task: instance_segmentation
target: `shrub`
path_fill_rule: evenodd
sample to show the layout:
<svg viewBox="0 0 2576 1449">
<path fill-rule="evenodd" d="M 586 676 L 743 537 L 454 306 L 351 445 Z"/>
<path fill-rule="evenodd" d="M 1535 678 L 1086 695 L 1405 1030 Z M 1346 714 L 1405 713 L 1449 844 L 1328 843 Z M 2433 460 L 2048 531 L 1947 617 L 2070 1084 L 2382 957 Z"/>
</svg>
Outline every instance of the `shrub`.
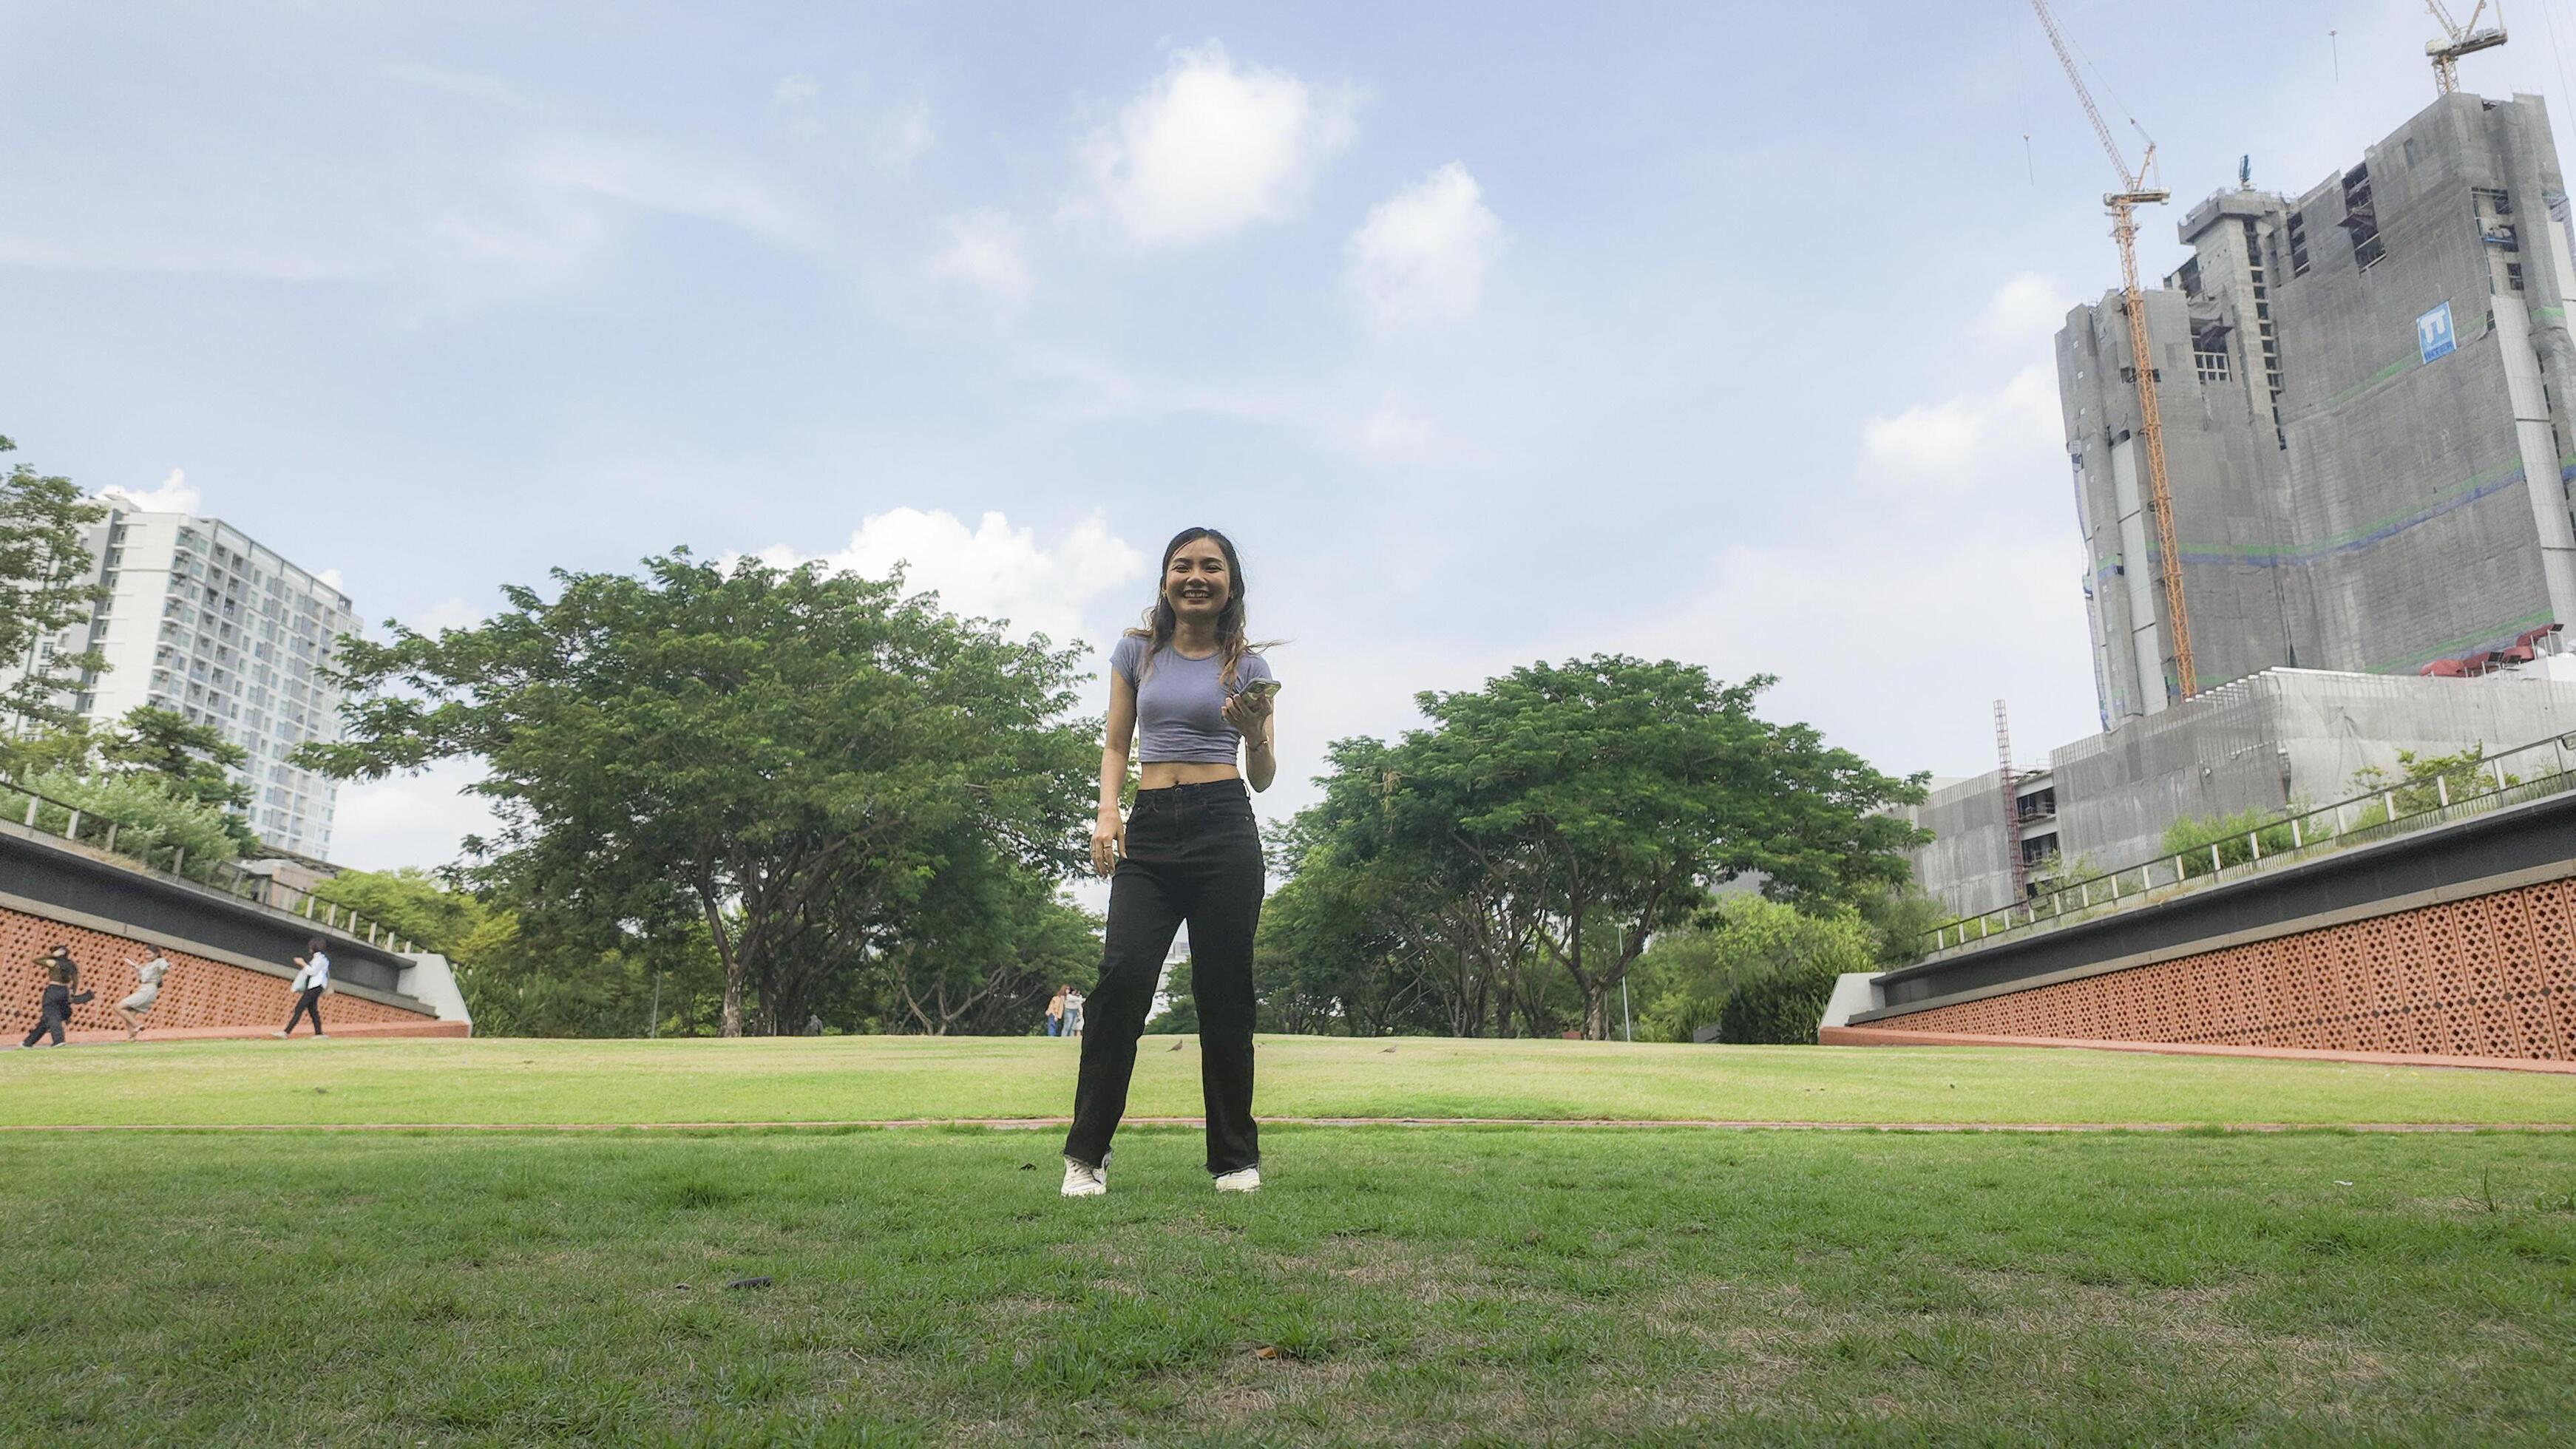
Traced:
<svg viewBox="0 0 2576 1449">
<path fill-rule="evenodd" d="M 1739 987 L 1726 1001 L 1720 1024 L 1720 1040 L 1729 1044 L 1812 1044 L 1840 971 L 1831 963 L 1802 963 L 1782 968 Z"/>
<path fill-rule="evenodd" d="M 2293 832 L 2285 816 L 2251 808 L 2231 814 L 2178 820 L 2167 827 L 2161 842 L 2162 855 L 2180 857 L 2185 876 L 2205 876 L 2220 868 L 2241 865 L 2253 859 L 2253 836 L 2266 856 L 2285 853 L 2293 848 Z M 2323 821 L 2309 822 L 2319 830 L 2327 828 Z M 2212 846 L 2217 850 L 2217 865 L 2212 864 Z"/>
<path fill-rule="evenodd" d="M 116 822 L 115 852 L 167 869 L 183 851 L 182 872 L 192 878 L 209 879 L 218 864 L 234 859 L 240 851 L 234 825 L 220 808 L 173 797 L 154 776 L 104 775 L 52 771 L 36 773 L 24 782 L 36 794 L 64 804 L 42 804 L 37 811 L 38 827 L 57 834 L 66 829 L 71 806 L 82 812 L 82 840 L 94 846 L 104 844 L 106 822 Z M 0 807 L 13 822 L 27 819 L 28 794 L 0 782 Z"/>
<path fill-rule="evenodd" d="M 1815 916 L 1757 896 L 1727 896 L 1710 908 L 1693 928 L 1660 940 L 1632 966 L 1631 981 L 1639 999 L 1639 1039 L 1688 1042 L 1705 1026 L 1718 1025 L 1724 1040 L 1736 1041 L 1728 1022 L 1758 1008 L 1736 1004 L 1750 992 L 1759 997 L 1778 993 L 1781 978 L 1821 977 L 1826 995 L 1839 973 L 1879 970 L 1880 936 L 1849 908 Z M 1765 1026 L 1748 1040 L 1812 1043 L 1825 998 L 1817 994 L 1812 1011 L 1792 1027 Z M 1758 1012 L 1767 1023 L 1775 1011 L 1763 1007 Z"/>
</svg>

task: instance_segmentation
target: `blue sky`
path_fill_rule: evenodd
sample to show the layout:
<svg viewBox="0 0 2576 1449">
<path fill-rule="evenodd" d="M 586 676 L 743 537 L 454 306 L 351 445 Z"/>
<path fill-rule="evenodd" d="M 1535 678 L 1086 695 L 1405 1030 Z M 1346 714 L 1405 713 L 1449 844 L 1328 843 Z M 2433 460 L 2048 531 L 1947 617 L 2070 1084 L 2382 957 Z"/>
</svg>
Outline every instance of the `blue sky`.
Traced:
<svg viewBox="0 0 2576 1449">
<path fill-rule="evenodd" d="M 1992 765 L 1989 701 L 2008 697 L 2025 759 L 2096 727 L 2048 339 L 2066 305 L 2117 278 L 2098 202 L 2109 172 L 2026 5 L 1273 6 L 0 4 L 0 425 L 39 466 L 221 516 L 312 569 L 334 569 L 369 620 L 462 624 L 550 566 L 617 570 L 669 545 L 882 567 L 899 556 L 955 603 L 1103 645 L 1146 600 L 1152 554 L 1177 526 L 1212 522 L 1244 545 L 1257 631 L 1282 638 L 1285 810 L 1331 736 L 1402 729 L 1416 689 L 1468 687 L 1515 662 L 1612 648 L 1782 676 L 1770 704 L 1894 770 L 1967 773 Z M 2429 16 L 2388 4 L 2065 4 L 2062 23 L 2099 69 L 2115 126 L 2135 109 L 2183 206 L 2231 181 L 2244 152 L 2260 185 L 2303 190 L 2430 100 Z M 437 863 L 471 819 L 452 773 L 344 792 L 334 854 L 354 864 Z M 2509 46 L 2463 63 L 2470 90 L 2541 93 L 2564 122 L 2576 13 L 2525 0 Z M 2171 267 L 2178 205 L 2148 218 L 2146 267 Z"/>
</svg>

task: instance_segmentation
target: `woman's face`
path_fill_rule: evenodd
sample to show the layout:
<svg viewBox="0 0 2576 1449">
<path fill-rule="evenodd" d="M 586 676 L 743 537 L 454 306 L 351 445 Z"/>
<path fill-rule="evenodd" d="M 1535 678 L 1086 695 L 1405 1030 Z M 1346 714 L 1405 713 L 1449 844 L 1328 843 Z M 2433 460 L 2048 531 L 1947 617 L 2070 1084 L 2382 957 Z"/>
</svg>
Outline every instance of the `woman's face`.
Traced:
<svg viewBox="0 0 2576 1449">
<path fill-rule="evenodd" d="M 1181 545 L 1167 562 L 1163 578 L 1164 599 L 1178 617 L 1214 620 L 1233 595 L 1233 581 L 1227 569 L 1224 552 L 1214 539 L 1202 537 Z"/>
</svg>

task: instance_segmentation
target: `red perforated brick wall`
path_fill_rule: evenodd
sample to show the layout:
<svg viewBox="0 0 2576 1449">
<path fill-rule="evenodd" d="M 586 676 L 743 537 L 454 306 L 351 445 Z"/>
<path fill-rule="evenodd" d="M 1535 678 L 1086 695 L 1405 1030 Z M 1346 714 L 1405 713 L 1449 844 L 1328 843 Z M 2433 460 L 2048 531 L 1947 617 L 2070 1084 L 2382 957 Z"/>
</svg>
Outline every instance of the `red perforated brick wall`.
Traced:
<svg viewBox="0 0 2576 1449">
<path fill-rule="evenodd" d="M 2576 1061 L 2576 879 L 2510 890 L 1872 1022 L 1889 1029 L 2099 1040 L 2240 1045 Z"/>
<path fill-rule="evenodd" d="M 73 1007 L 69 1026 L 73 1029 L 124 1028 L 114 1004 L 138 987 L 137 977 L 126 961 L 146 959 L 152 949 L 126 938 L 69 926 L 27 913 L 0 908 L 0 1020 L 6 1020 L 10 1045 L 36 1022 L 46 972 L 37 957 L 64 942 L 81 970 L 80 988 L 96 993 L 93 1001 Z M 164 953 L 171 964 L 157 1000 L 143 1019 L 149 1028 L 283 1025 L 293 1001 L 288 980 L 175 950 Z M 321 1009 L 326 1026 L 338 1023 L 417 1023 L 432 1017 L 338 991 L 322 998 Z"/>
</svg>

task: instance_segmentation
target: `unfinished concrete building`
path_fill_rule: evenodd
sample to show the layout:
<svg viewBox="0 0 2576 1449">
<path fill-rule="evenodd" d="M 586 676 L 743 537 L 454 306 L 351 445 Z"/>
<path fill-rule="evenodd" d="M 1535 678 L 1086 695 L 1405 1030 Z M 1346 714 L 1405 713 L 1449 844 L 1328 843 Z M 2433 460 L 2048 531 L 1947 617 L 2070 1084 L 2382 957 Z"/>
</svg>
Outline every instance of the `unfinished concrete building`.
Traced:
<svg viewBox="0 0 2576 1449">
<path fill-rule="evenodd" d="M 2179 229 L 2194 256 L 2145 297 L 2197 682 L 2203 691 L 2275 666 L 2404 674 L 2526 645 L 2533 631 L 2576 621 L 2576 533 L 2567 486 L 2576 359 L 2564 309 L 2575 286 L 2561 174 L 2538 97 L 2499 102 L 2444 95 L 2345 170 L 2293 198 L 2244 188 L 2215 195 L 2188 212 Z M 2084 583 L 2104 727 L 2165 711 L 2180 698 L 2154 549 L 2125 316 L 2116 293 L 2072 312 L 2056 343 L 2066 435 L 2090 566 Z"/>
<path fill-rule="evenodd" d="M 2142 297 L 2155 365 L 2175 534 L 2199 694 L 2183 700 L 2162 589 L 2126 314 L 2118 292 L 2072 311 L 2056 342 L 2065 433 L 2089 567 L 2084 581 L 2103 734 L 2053 751 L 2046 768 L 2016 770 L 2009 813 L 2000 772 L 1943 784 L 1911 817 L 1936 836 L 1913 857 L 1920 882 L 1962 914 L 1996 909 L 2012 898 L 2015 856 L 2034 883 L 2079 862 L 2099 870 L 2154 856 L 2173 821 L 2342 799 L 2363 767 L 2392 768 L 2401 748 L 2421 755 L 2508 748 L 2576 729 L 2576 664 L 2556 626 L 2576 624 L 2576 517 L 2571 517 L 2576 357 L 2565 310 L 2576 285 L 2567 200 L 2542 101 L 2446 94 L 2340 172 L 2291 197 L 2239 186 L 2192 207 L 2179 229 L 2193 256 Z"/>
<path fill-rule="evenodd" d="M 2208 691 L 2167 712 L 2055 749 L 2045 767 L 2016 769 L 2010 838 L 2001 805 L 2001 772 L 1936 783 L 1926 803 L 1905 812 L 1935 838 L 1912 854 L 1917 881 L 1961 916 L 1998 909 L 2013 900 L 2011 855 L 2019 853 L 2030 881 L 2043 884 L 2075 866 L 2099 872 L 2162 855 L 2164 831 L 2175 821 L 2261 810 L 2319 807 L 2364 792 L 2354 777 L 2369 768 L 2399 774 L 2400 750 L 2433 757 L 2481 746 L 2493 752 L 2576 731 L 2576 658 L 2559 654 L 2473 678 L 2395 677 L 2278 668 Z"/>
</svg>

